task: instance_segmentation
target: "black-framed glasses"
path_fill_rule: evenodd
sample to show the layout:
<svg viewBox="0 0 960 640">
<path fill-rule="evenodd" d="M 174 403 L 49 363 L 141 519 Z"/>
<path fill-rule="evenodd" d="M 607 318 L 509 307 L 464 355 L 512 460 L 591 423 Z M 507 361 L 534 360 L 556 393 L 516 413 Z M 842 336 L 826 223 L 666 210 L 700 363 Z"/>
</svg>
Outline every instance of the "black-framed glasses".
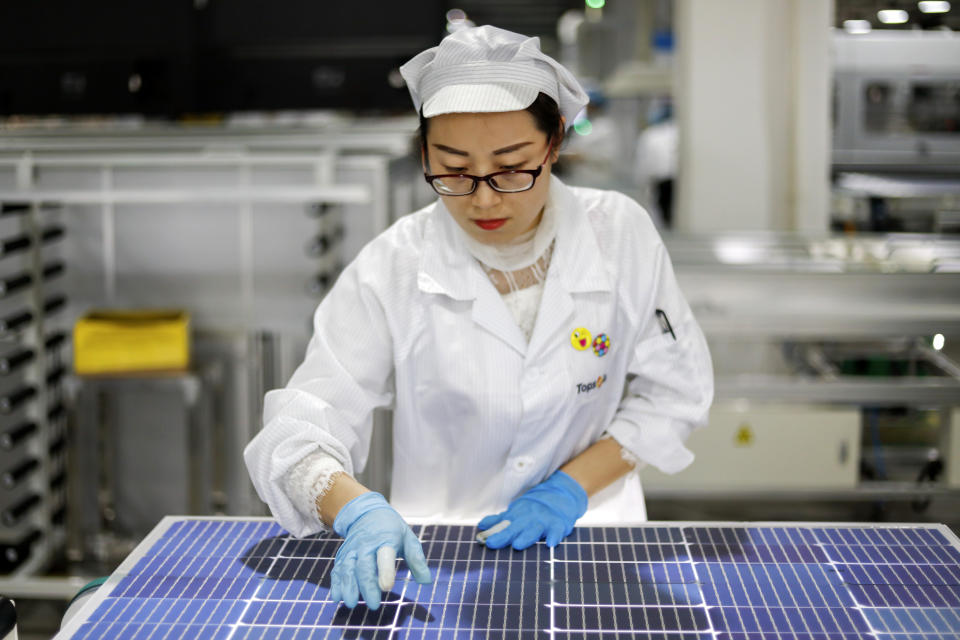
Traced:
<svg viewBox="0 0 960 640">
<path fill-rule="evenodd" d="M 474 193 L 480 181 L 486 182 L 494 190 L 501 193 L 517 193 L 531 189 L 534 185 L 552 151 L 554 145 L 552 140 L 546 155 L 540 165 L 536 169 L 499 171 L 483 176 L 475 176 L 467 174 L 440 174 L 432 175 L 424 173 L 425 179 L 438 194 L 444 196 L 465 196 Z"/>
</svg>

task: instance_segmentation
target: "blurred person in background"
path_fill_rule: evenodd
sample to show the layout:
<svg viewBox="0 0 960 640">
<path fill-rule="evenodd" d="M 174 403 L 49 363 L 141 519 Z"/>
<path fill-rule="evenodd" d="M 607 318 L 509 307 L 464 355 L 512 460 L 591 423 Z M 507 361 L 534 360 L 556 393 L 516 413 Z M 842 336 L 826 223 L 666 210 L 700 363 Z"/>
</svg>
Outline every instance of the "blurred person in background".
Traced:
<svg viewBox="0 0 960 640">
<path fill-rule="evenodd" d="M 643 193 L 643 199 L 652 215 L 662 220 L 664 228 L 669 229 L 673 228 L 673 213 L 674 187 L 678 163 L 678 134 L 671 101 L 667 97 L 652 103 L 648 120 L 649 124 L 638 137 L 636 157 L 636 174 Z"/>
</svg>

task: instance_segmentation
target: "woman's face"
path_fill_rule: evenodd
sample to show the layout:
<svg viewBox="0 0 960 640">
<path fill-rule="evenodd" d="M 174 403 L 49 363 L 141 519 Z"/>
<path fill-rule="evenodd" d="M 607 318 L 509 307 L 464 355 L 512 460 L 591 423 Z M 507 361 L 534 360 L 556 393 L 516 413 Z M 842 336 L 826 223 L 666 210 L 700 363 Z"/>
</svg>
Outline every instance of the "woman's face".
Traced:
<svg viewBox="0 0 960 640">
<path fill-rule="evenodd" d="M 439 115 L 429 119 L 424 162 L 427 174 L 466 174 L 481 176 L 500 171 L 516 169 L 536 169 L 544 160 L 549 148 L 548 136 L 537 128 L 533 116 L 525 110 L 493 113 L 456 113 Z M 445 205 L 461 228 L 474 239 L 486 244 L 505 244 L 537 226 L 548 195 L 549 179 L 556 150 L 544 163 L 543 170 L 530 190 L 517 193 L 502 193 L 495 191 L 485 182 L 479 182 L 473 194 L 462 196 L 441 196 Z"/>
</svg>

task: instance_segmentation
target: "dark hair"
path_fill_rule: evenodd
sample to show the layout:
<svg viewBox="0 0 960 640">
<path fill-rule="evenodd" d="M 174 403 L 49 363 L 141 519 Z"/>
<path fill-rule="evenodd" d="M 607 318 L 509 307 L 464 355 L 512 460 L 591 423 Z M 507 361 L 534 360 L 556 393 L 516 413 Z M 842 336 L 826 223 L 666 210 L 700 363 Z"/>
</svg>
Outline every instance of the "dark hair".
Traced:
<svg viewBox="0 0 960 640">
<path fill-rule="evenodd" d="M 548 140 L 557 140 L 553 148 L 558 149 L 564 138 L 564 128 L 561 120 L 561 116 L 557 102 L 549 96 L 540 92 L 534 102 L 525 109 L 534 117 L 536 128 L 547 135 Z M 424 117 L 421 109 L 419 115 L 419 126 L 417 134 L 420 142 L 421 148 L 425 150 L 427 143 L 426 139 L 429 119 Z"/>
</svg>

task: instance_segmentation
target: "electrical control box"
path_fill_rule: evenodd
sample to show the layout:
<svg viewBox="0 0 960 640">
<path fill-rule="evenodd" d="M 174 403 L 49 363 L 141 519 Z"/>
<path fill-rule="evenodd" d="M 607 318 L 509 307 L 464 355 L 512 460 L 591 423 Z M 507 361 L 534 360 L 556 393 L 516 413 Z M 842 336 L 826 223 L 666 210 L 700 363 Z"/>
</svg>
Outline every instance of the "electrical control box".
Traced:
<svg viewBox="0 0 960 640">
<path fill-rule="evenodd" d="M 960 488 L 960 408 L 954 407 L 951 412 L 949 424 L 947 427 L 947 437 L 941 452 L 944 459 L 946 476 L 945 481 L 948 487 L 956 489 Z"/>
<path fill-rule="evenodd" d="M 812 489 L 849 489 L 856 486 L 859 473 L 861 417 L 858 408 L 826 407 L 730 402 L 716 405 L 711 410 L 709 424 L 693 433 L 686 444 L 697 457 L 690 466 L 674 475 L 665 474 L 651 467 L 644 468 L 642 475 L 645 491 L 654 496 L 658 490 L 750 491 Z"/>
</svg>

